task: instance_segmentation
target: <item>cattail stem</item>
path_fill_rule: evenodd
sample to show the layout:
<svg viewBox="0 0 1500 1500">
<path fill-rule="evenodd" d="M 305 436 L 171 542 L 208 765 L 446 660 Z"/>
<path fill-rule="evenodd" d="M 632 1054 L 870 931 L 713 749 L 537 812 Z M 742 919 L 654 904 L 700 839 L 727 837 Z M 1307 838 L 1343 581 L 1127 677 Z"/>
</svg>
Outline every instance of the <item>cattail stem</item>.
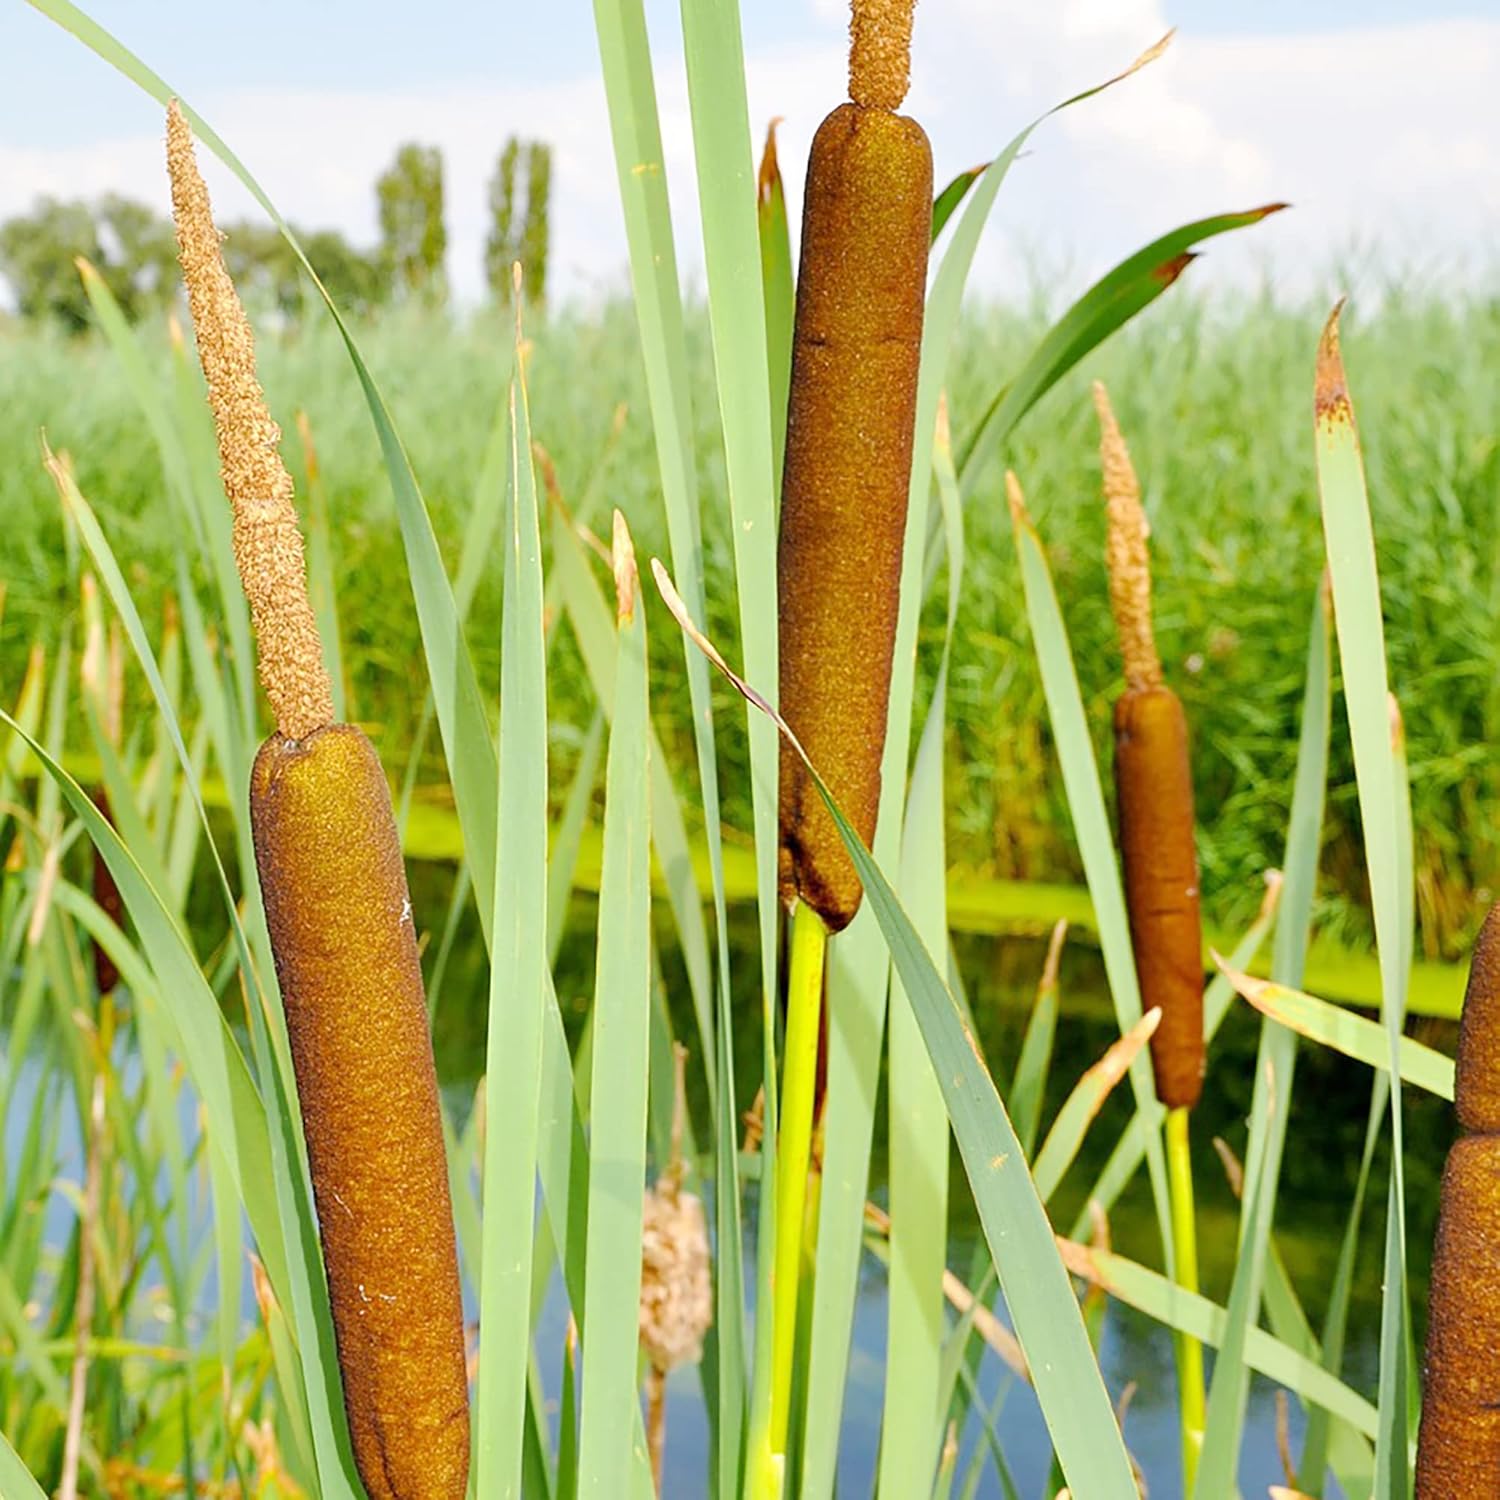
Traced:
<svg viewBox="0 0 1500 1500">
<path fill-rule="evenodd" d="M 780 1495 L 785 1466 L 797 1324 L 797 1310 L 804 1225 L 806 1214 L 827 929 L 815 910 L 801 903 L 792 915 L 785 1052 L 777 1139 L 774 1255 L 772 1279 L 772 1380 L 768 1427 L 764 1434 L 753 1436 L 751 1452 L 751 1493 L 755 1500 L 775 1500 Z"/>
<path fill-rule="evenodd" d="M 1189 1133 L 1189 1112 L 1185 1107 L 1169 1110 L 1166 1120 L 1166 1150 L 1171 1202 L 1171 1219 L 1178 1287 L 1195 1294 L 1199 1288 L 1197 1243 Z M 1183 1452 L 1184 1495 L 1192 1495 L 1206 1422 L 1203 1350 L 1200 1343 L 1189 1335 L 1179 1335 L 1176 1339 Z"/>
<path fill-rule="evenodd" d="M 647 1426 L 646 1433 L 654 1490 L 658 1497 L 662 1496 L 662 1478 L 666 1420 L 666 1371 L 653 1364 L 648 1370 L 646 1378 L 647 1394 Z"/>
</svg>

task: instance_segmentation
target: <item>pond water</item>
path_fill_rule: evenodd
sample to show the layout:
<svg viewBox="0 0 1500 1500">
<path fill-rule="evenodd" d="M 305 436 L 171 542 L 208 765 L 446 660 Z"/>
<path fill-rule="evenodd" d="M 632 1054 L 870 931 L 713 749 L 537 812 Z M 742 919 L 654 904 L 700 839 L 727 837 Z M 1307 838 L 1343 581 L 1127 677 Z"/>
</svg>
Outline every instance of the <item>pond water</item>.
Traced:
<svg viewBox="0 0 1500 1500">
<path fill-rule="evenodd" d="M 1365 1136 L 1371 1071 L 1324 1049 L 1303 1045 L 1299 1053 L 1276 1216 L 1277 1244 L 1314 1329 L 1321 1327 Z M 1212 1143 L 1218 1137 L 1243 1159 L 1260 1019 L 1246 1004 L 1235 1005 L 1214 1043 L 1204 1095 L 1192 1124 L 1203 1291 L 1221 1304 L 1227 1300 L 1233 1269 L 1239 1209 Z M 1133 1387 L 1124 1432 L 1155 1500 L 1182 1496 L 1172 1337 L 1150 1318 L 1111 1302 L 1104 1327 L 1100 1358 L 1112 1398 Z M 971 937 L 957 941 L 957 956 L 983 1049 L 998 1080 L 1011 1076 L 1046 951 L 1042 939 Z M 840 1450 L 840 1495 L 873 1494 L 884 1378 L 884 1268 L 868 1253 L 863 1266 Z M 1117 1036 L 1099 952 L 1080 940 L 1065 948 L 1060 980 L 1060 1017 L 1042 1132 L 1082 1073 Z M 1449 1109 L 1438 1100 L 1406 1091 L 1408 1258 L 1419 1339 L 1441 1168 L 1452 1134 Z M 436 1034 L 440 1071 L 451 1088 L 473 1090 L 483 1059 L 484 956 L 475 931 L 461 946 L 443 989 Z M 1373 1399 L 1377 1376 L 1380 1277 L 1386 1154 L 1378 1153 L 1363 1225 L 1349 1325 L 1345 1378 Z M 667 1494 L 686 1498 L 704 1494 L 708 1438 L 697 1374 L 683 1369 L 669 1381 Z M 753 913 L 731 912 L 732 945 L 738 955 L 736 1066 L 738 1099 L 743 1107 L 759 1086 L 760 1044 Z M 997 1427 L 1022 1498 L 1043 1495 L 1050 1454 L 1038 1408 L 1029 1390 L 1019 1386 L 1007 1395 Z M 1256 1375 L 1252 1382 L 1239 1482 L 1247 1500 L 1286 1480 L 1278 1445 L 1275 1387 Z M 1107 1102 L 1051 1207 L 1057 1227 L 1069 1228 L 1131 1113 L 1124 1086 Z M 581 1033 L 592 988 L 592 903 L 580 900 L 555 974 L 569 1034 Z M 1143 1170 L 1109 1215 L 1113 1248 L 1150 1266 L 1160 1264 L 1155 1213 Z M 963 1275 L 984 1244 L 955 1150 L 951 1168 L 949 1265 Z M 684 977 L 673 972 L 669 939 L 662 941 L 675 1031 L 690 1041 L 696 1035 Z M 885 1117 L 878 1111 L 870 1196 L 883 1203 Z M 1414 1024 L 1429 1043 L 1452 1053 L 1457 1028 L 1425 1020 Z M 986 1353 L 978 1384 L 992 1401 L 1006 1375 L 997 1358 Z M 1294 1401 L 1288 1415 L 1292 1453 L 1300 1453 L 1304 1414 Z M 700 1139 L 707 1139 L 707 1101 L 689 1087 Z M 976 1493 L 999 1498 L 1005 1493 L 992 1465 Z M 979 1433 L 972 1421 L 961 1448 L 960 1476 Z M 552 1347 L 560 1349 L 565 1309 L 556 1300 Z M 556 1359 L 545 1361 L 550 1389 L 555 1390 Z"/>
<path fill-rule="evenodd" d="M 1303 1047 L 1299 1057 L 1276 1220 L 1278 1245 L 1315 1329 L 1321 1322 L 1354 1183 L 1369 1097 L 1369 1071 L 1322 1049 Z M 1223 1303 L 1233 1270 L 1238 1208 L 1212 1147 L 1215 1136 L 1243 1154 L 1259 1020 L 1246 1006 L 1232 1010 L 1211 1054 L 1208 1083 L 1192 1124 L 1204 1293 Z M 1172 1339 L 1154 1321 L 1112 1302 L 1105 1320 L 1100 1357 L 1112 1398 L 1131 1390 L 1124 1433 L 1155 1500 L 1181 1496 Z M 1044 954 L 1039 939 L 962 939 L 957 952 L 984 1051 L 1001 1081 L 1013 1068 Z M 840 1452 L 839 1493 L 845 1497 L 871 1495 L 877 1463 L 885 1347 L 883 1266 L 867 1253 L 861 1276 Z M 460 932 L 441 994 L 436 1031 L 438 1063 L 446 1097 L 460 1118 L 470 1109 L 484 1054 L 485 960 L 475 927 Z M 1115 1036 L 1099 955 L 1080 942 L 1064 951 L 1061 1012 L 1042 1131 L 1073 1084 Z M 1428 1097 L 1407 1097 L 1409 1254 L 1418 1337 L 1441 1164 L 1452 1132 L 1446 1107 Z M 709 1440 L 699 1375 L 683 1368 L 668 1383 L 666 1494 L 686 1500 L 706 1493 Z M 1378 1163 L 1361 1242 L 1345 1375 L 1357 1389 L 1374 1395 L 1384 1164 Z M 1021 1497 L 1043 1496 L 1050 1453 L 1037 1405 L 1028 1388 L 1010 1381 L 996 1426 Z M 1278 1449 L 1275 1389 L 1257 1376 L 1252 1385 L 1239 1483 L 1247 1500 L 1286 1480 Z M 1125 1088 L 1107 1103 L 1053 1204 L 1054 1222 L 1067 1228 L 1129 1115 Z M 592 986 L 591 903 L 582 901 L 556 971 L 568 1031 L 578 1039 Z M 1142 1171 L 1109 1216 L 1114 1249 L 1150 1265 L 1159 1262 L 1154 1213 Z M 952 1166 L 950 1265 L 965 1275 L 984 1246 L 955 1153 Z M 737 1089 L 742 1108 L 753 1096 L 759 1073 L 759 1020 L 750 988 L 737 997 Z M 556 1399 L 567 1311 L 559 1285 L 547 1299 L 537 1350 L 547 1388 Z M 40 1073 L 27 1061 L 4 1126 L 6 1164 L 14 1163 Z M 662 946 L 675 1029 L 692 1036 L 690 1007 L 668 943 Z M 984 1400 L 993 1402 L 1009 1378 L 996 1358 L 986 1352 L 977 1379 Z M 56 1192 L 48 1205 L 48 1242 L 59 1245 L 71 1224 L 72 1207 Z M 884 1200 L 884 1117 L 878 1117 L 870 1191 Z M 65 1177 L 81 1171 L 75 1118 L 64 1129 Z M 747 912 L 733 917 L 736 950 L 753 953 L 753 923 Z M 981 1431 L 972 1419 L 962 1436 L 960 1477 Z M 992 1464 L 976 1492 L 988 1498 L 1006 1493 Z M 1289 1426 L 1292 1452 L 1299 1452 L 1304 1415 L 1293 1401 Z M 700 1139 L 708 1138 L 706 1102 L 689 1090 Z M 1452 1030 L 1430 1022 L 1432 1043 L 1451 1051 Z M 747 1251 L 753 1244 L 754 1188 L 746 1205 Z M 241 1307 L 247 1322 L 257 1316 L 246 1278 Z M 192 1129 L 193 1105 L 183 1101 L 184 1131 Z"/>
</svg>

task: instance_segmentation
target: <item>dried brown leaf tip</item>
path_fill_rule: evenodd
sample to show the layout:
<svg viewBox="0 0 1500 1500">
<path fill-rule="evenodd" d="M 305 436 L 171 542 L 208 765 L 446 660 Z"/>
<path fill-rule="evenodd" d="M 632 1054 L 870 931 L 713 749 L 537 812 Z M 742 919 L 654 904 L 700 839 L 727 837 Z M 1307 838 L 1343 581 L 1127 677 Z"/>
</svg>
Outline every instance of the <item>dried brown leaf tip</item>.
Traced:
<svg viewBox="0 0 1500 1500">
<path fill-rule="evenodd" d="M 1092 390 L 1101 430 L 1101 462 L 1108 523 L 1107 556 L 1111 604 L 1119 635 L 1127 684 L 1135 692 L 1161 685 L 1162 671 L 1152 631 L 1151 588 L 1148 545 L 1149 527 L 1143 510 L 1138 479 L 1103 383 L 1096 382 Z"/>
<path fill-rule="evenodd" d="M 319 462 L 309 417 L 305 410 L 299 409 L 296 415 L 297 428 L 304 455 L 304 463 L 309 485 L 316 485 L 319 478 Z"/>
<path fill-rule="evenodd" d="M 1404 753 L 1406 742 L 1404 718 L 1398 699 L 1393 692 L 1388 692 L 1388 713 L 1391 745 L 1393 752 Z"/>
<path fill-rule="evenodd" d="M 634 618 L 639 585 L 636 559 L 627 523 L 622 513 L 617 508 L 613 514 L 613 527 L 611 557 L 617 600 L 617 624 L 622 627 L 630 624 Z"/>
<path fill-rule="evenodd" d="M 1007 470 L 1005 478 L 1007 502 L 1014 525 L 1030 526 L 1031 522 L 1024 495 L 1018 479 L 1013 470 Z"/>
<path fill-rule="evenodd" d="M 180 259 L 218 441 L 223 485 L 233 510 L 233 541 L 236 563 L 250 607 L 257 644 L 259 671 L 281 734 L 295 741 L 334 721 L 332 695 L 307 589 L 303 545 L 292 500 L 294 487 L 279 454 L 280 430 L 270 415 L 256 372 L 254 342 L 250 325 L 224 265 L 207 189 L 196 162 L 190 128 L 175 99 L 167 112 L 167 156 Z"/>
<path fill-rule="evenodd" d="M 1272 919 L 1279 904 L 1284 888 L 1285 878 L 1282 871 L 1269 867 L 1263 874 L 1265 888 L 1256 920 L 1268 922 Z"/>
<path fill-rule="evenodd" d="M 934 445 L 937 452 L 951 462 L 952 450 L 951 423 L 947 393 L 945 389 L 939 393 L 934 432 Z"/>
<path fill-rule="evenodd" d="M 1171 257 L 1154 268 L 1152 272 L 1153 277 L 1165 288 L 1171 286 L 1197 257 L 1196 252 L 1185 251 Z"/>
<path fill-rule="evenodd" d="M 758 172 L 758 200 L 763 205 L 770 203 L 778 190 L 781 182 L 777 150 L 776 133 L 783 117 L 777 116 L 772 118 L 768 125 L 765 144 Z"/>
<path fill-rule="evenodd" d="M 1068 931 L 1068 923 L 1066 919 L 1059 919 L 1055 924 L 1050 936 L 1041 979 L 1039 985 L 1039 992 L 1057 989 L 1061 957 Z"/>
<path fill-rule="evenodd" d="M 1321 337 L 1317 353 L 1315 372 L 1315 414 L 1318 422 L 1333 425 L 1345 424 L 1353 429 L 1354 419 L 1340 343 L 1340 321 L 1345 302 L 1341 298 L 1329 316 Z"/>
<path fill-rule="evenodd" d="M 1175 38 L 1176 27 L 1170 29 L 1136 58 L 1121 77 L 1127 77 L 1154 62 L 1164 55 Z"/>
</svg>

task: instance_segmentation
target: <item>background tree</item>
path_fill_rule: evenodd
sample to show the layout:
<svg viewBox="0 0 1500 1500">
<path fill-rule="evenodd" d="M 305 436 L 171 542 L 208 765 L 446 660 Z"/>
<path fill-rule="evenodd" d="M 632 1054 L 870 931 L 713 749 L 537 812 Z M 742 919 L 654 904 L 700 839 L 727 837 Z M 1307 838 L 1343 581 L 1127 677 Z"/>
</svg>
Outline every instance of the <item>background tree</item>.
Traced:
<svg viewBox="0 0 1500 1500">
<path fill-rule="evenodd" d="M 366 316 L 389 299 L 391 284 L 380 256 L 359 250 L 337 230 L 325 229 L 299 235 L 309 260 L 318 276 L 343 311 Z"/>
<path fill-rule="evenodd" d="M 244 221 L 226 226 L 223 250 L 227 268 L 246 305 L 273 308 L 287 321 L 297 321 L 312 304 L 313 291 L 291 246 L 273 225 Z M 339 231 L 328 229 L 313 231 L 295 230 L 311 265 L 343 312 L 365 316 L 388 299 L 389 287 L 382 256 L 358 251 Z"/>
<path fill-rule="evenodd" d="M 30 214 L 13 218 L 0 227 L 0 266 L 12 290 L 19 315 L 31 319 L 54 319 L 71 332 L 82 331 L 91 321 L 88 302 L 74 260 L 81 255 L 99 266 L 105 257 L 93 211 L 85 202 L 40 199 Z"/>
<path fill-rule="evenodd" d="M 143 204 L 111 193 L 95 203 L 41 199 L 31 212 L 0 225 L 0 272 L 11 287 L 18 315 L 24 319 L 54 321 L 70 332 L 82 332 L 92 324 L 91 310 L 76 264 L 81 256 L 94 266 L 128 318 L 135 322 L 168 306 L 178 296 L 179 276 L 175 235 L 169 219 Z M 227 226 L 224 253 L 227 267 L 246 301 L 252 306 L 276 311 L 287 321 L 297 321 L 308 306 L 309 287 L 297 257 L 278 230 L 266 222 L 244 221 Z M 389 299 L 390 283 L 381 254 L 356 249 L 338 230 L 297 231 L 312 266 L 344 311 L 364 316 Z"/>
<path fill-rule="evenodd" d="M 485 243 L 484 264 L 486 280 L 493 296 L 500 301 L 509 300 L 510 268 L 517 256 L 519 247 L 515 229 L 515 191 L 517 167 L 521 148 L 516 136 L 510 136 L 500 154 L 489 189 L 491 227 Z"/>
<path fill-rule="evenodd" d="M 175 234 L 170 220 L 145 204 L 110 193 L 101 200 L 95 213 L 106 261 L 99 269 L 125 312 L 134 319 L 168 304 L 176 293 L 178 272 Z"/>
<path fill-rule="evenodd" d="M 258 221 L 239 221 L 224 225 L 223 256 L 229 274 L 246 305 L 253 309 L 274 309 L 288 319 L 295 318 L 301 311 L 301 264 L 276 226 Z"/>
<path fill-rule="evenodd" d="M 175 293 L 175 242 L 170 222 L 146 205 L 112 194 L 95 203 L 42 198 L 31 212 L 0 225 L 0 269 L 12 290 L 18 312 L 25 318 L 54 320 L 73 333 L 88 328 L 92 317 L 76 263 L 80 257 L 89 260 L 130 318 L 135 319 L 166 304 Z"/>
<path fill-rule="evenodd" d="M 443 166 L 440 149 L 409 143 L 399 149 L 392 165 L 376 182 L 381 240 L 381 254 L 394 292 L 441 297 L 445 290 L 443 268 L 445 249 Z"/>
<path fill-rule="evenodd" d="M 524 292 L 527 301 L 532 307 L 540 306 L 544 300 L 549 248 L 549 224 L 548 215 L 551 180 L 551 147 L 543 143 L 533 142 L 529 149 L 526 217 L 522 231 L 520 260 L 523 268 Z"/>
<path fill-rule="evenodd" d="M 551 180 L 551 148 L 542 142 L 521 143 L 514 135 L 508 139 L 498 159 L 489 194 L 491 225 L 485 248 L 485 276 L 493 296 L 500 301 L 510 300 L 510 266 L 519 259 L 523 267 L 523 287 L 527 302 L 536 307 L 544 300 L 549 246 L 548 212 Z M 526 197 L 524 214 L 518 222 L 517 180 L 523 155 L 526 163 Z"/>
</svg>

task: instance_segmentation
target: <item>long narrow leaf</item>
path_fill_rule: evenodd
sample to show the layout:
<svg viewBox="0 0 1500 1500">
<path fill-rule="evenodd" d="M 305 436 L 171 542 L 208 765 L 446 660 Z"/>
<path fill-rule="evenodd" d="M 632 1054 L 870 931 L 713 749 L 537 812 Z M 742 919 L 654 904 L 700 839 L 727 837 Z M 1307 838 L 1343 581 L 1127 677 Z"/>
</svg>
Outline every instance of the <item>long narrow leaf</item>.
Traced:
<svg viewBox="0 0 1500 1500">
<path fill-rule="evenodd" d="M 618 638 L 615 692 L 606 775 L 605 842 L 594 1003 L 591 1144 L 578 1494 L 600 1500 L 618 1495 L 620 1476 L 627 1470 L 639 1401 L 637 1378 L 642 1227 L 647 1125 L 651 973 L 647 701 L 644 612 L 633 551 L 623 517 L 616 511 L 614 535 Z"/>
<path fill-rule="evenodd" d="M 520 1495 L 530 1324 L 530 1283 L 545 989 L 547 910 L 547 701 L 543 635 L 543 592 L 540 529 L 523 362 L 517 357 L 510 395 L 512 446 L 502 623 L 501 708 L 497 801 L 499 810 L 492 891 L 492 943 L 485 1097 L 489 1148 L 485 1154 L 483 1206 L 490 1233 L 484 1234 L 480 1297 L 486 1352 L 480 1364 L 476 1418 L 476 1488 L 481 1495 Z M 515 339 L 522 337 L 518 309 Z"/>
<path fill-rule="evenodd" d="M 1390 1073 L 1398 1077 L 1410 947 L 1402 926 L 1397 798 L 1390 747 L 1389 692 L 1376 555 L 1359 441 L 1339 344 L 1339 306 L 1328 319 L 1318 350 L 1315 401 L 1315 441 L 1324 530 L 1345 699 L 1349 722 L 1382 981 L 1382 1018 L 1387 1035 Z M 1383 1287 L 1380 1392 L 1382 1430 L 1377 1445 L 1376 1500 L 1398 1500 L 1409 1488 L 1407 1372 L 1409 1365 L 1404 1213 L 1404 1148 L 1400 1089 L 1391 1089 L 1392 1146 L 1386 1274 Z"/>
<path fill-rule="evenodd" d="M 1155 240 L 1120 263 L 1092 286 L 1046 334 L 1015 380 L 998 394 L 965 446 L 959 467 L 966 496 L 989 458 L 1036 402 L 1087 354 L 1168 289 L 1196 256 L 1193 247 L 1209 238 L 1259 223 L 1288 205 L 1275 203 L 1247 211 L 1220 215 L 1187 224 Z"/>
<path fill-rule="evenodd" d="M 1238 1464 L 1248 1390 L 1248 1377 L 1242 1357 L 1244 1339 L 1257 1318 L 1268 1253 L 1296 1056 L 1296 1033 L 1268 1018 L 1263 1024 L 1258 1051 L 1238 1261 L 1229 1300 L 1225 1342 L 1214 1370 L 1197 1481 L 1198 1493 L 1208 1498 L 1231 1483 Z M 1286 844 L 1283 890 L 1272 960 L 1273 975 L 1283 986 L 1300 983 L 1308 944 L 1321 838 L 1331 716 L 1330 619 L 1325 590 L 1320 585 L 1312 614 L 1298 754 Z"/>
</svg>

